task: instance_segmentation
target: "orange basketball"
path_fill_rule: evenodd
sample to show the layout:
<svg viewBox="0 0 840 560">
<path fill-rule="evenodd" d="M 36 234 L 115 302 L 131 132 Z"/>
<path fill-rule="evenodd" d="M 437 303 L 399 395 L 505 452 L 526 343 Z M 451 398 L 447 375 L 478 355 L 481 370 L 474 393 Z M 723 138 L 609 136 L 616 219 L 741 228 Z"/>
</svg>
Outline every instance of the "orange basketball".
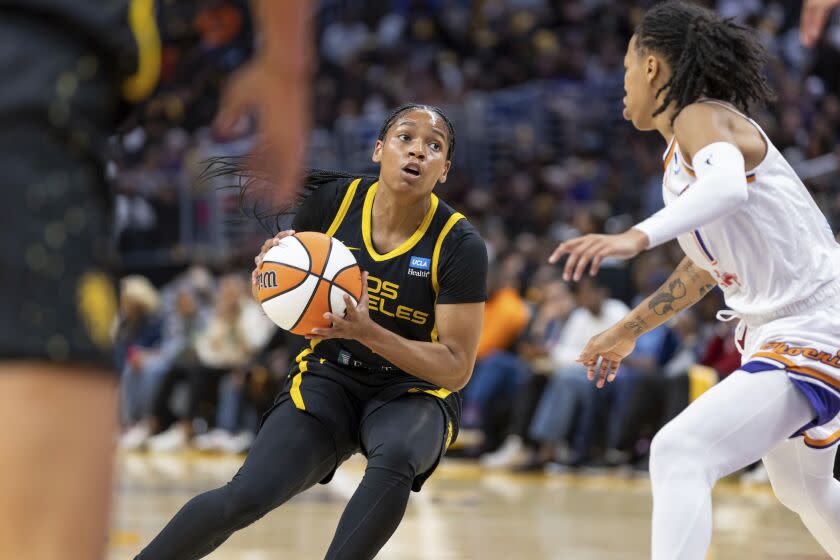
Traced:
<svg viewBox="0 0 840 560">
<path fill-rule="evenodd" d="M 331 325 L 322 316 L 327 312 L 340 316 L 344 315 L 346 308 L 344 296 L 349 294 L 355 306 L 361 296 L 361 272 L 352 253 L 338 240 L 318 232 L 302 232 L 283 239 L 266 253 L 258 274 L 258 298 L 267 316 L 281 328 L 300 335 L 308 334 L 314 328 L 325 328 Z"/>
</svg>

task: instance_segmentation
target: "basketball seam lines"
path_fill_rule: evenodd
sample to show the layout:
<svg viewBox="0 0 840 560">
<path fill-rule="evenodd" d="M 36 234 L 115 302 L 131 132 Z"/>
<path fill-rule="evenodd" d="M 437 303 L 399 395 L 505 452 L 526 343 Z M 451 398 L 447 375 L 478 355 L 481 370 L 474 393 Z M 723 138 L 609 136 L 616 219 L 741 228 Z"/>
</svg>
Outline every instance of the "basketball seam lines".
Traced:
<svg viewBox="0 0 840 560">
<path fill-rule="evenodd" d="M 264 303 L 274 298 L 289 292 L 298 288 L 303 285 L 308 278 L 309 272 L 305 270 L 292 266 L 288 267 L 305 273 L 302 280 L 295 285 L 269 297 L 260 301 L 260 303 Z M 281 266 L 286 266 L 285 263 L 272 263 Z"/>
<path fill-rule="evenodd" d="M 311 276 L 315 277 L 319 280 L 328 283 L 331 287 L 335 287 L 347 293 L 352 296 L 352 294 L 346 289 L 332 280 L 330 280 L 320 275 L 314 274 L 310 271 L 305 270 L 294 266 L 287 265 L 284 263 L 273 263 L 282 266 L 287 266 L 292 269 L 304 272 L 308 275 L 297 285 L 280 293 L 271 296 L 261 301 L 260 303 L 264 303 L 300 287 Z M 337 271 L 335 277 L 336 277 L 341 273 L 357 265 L 357 263 L 353 263 L 342 268 Z"/>
</svg>

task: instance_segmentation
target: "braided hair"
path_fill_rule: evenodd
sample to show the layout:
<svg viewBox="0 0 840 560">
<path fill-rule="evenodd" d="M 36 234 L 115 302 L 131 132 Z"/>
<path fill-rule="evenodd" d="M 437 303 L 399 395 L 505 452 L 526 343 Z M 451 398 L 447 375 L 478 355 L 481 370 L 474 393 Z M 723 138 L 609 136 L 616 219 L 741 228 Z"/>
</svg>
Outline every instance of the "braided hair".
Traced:
<svg viewBox="0 0 840 560">
<path fill-rule="evenodd" d="M 257 220 L 263 229 L 271 235 L 283 229 L 282 225 L 312 193 L 322 186 L 339 179 L 355 179 L 359 177 L 375 181 L 376 177 L 362 174 L 320 169 L 305 169 L 301 182 L 302 186 L 290 201 L 278 208 L 266 207 L 263 197 L 258 194 L 262 189 L 270 188 L 272 178 L 260 169 L 257 163 L 260 158 L 254 158 L 247 156 L 218 156 L 209 158 L 205 161 L 206 166 L 198 178 L 199 182 L 217 181 L 221 179 L 233 181 L 218 187 L 223 189 L 232 188 L 239 191 L 239 210 L 245 217 Z M 387 133 L 399 117 L 412 110 L 432 111 L 443 119 L 447 126 L 448 138 L 447 159 L 451 159 L 455 146 L 455 135 L 454 128 L 450 120 L 440 108 L 423 104 L 409 103 L 397 107 L 385 119 L 378 133 L 378 139 L 383 141 Z"/>
<path fill-rule="evenodd" d="M 775 98 L 763 72 L 766 61 L 766 52 L 753 31 L 729 19 L 722 18 L 713 11 L 689 2 L 675 0 L 661 3 L 648 10 L 635 31 L 637 49 L 641 52 L 655 52 L 663 56 L 673 71 L 670 78 L 656 93 L 656 97 L 665 92 L 663 100 L 652 116 L 662 114 L 673 102 L 676 109 L 671 119 L 672 124 L 682 110 L 704 96 L 729 102 L 745 113 L 751 103 L 765 104 Z"/>
</svg>

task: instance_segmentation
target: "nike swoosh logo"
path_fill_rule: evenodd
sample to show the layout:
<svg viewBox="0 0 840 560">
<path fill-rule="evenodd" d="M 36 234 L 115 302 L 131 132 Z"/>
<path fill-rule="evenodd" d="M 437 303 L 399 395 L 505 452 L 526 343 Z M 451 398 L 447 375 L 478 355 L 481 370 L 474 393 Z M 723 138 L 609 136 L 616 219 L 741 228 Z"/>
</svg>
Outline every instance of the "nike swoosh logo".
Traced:
<svg viewBox="0 0 840 560">
<path fill-rule="evenodd" d="M 357 247 L 344 246 L 349 250 L 352 251 L 358 251 L 361 249 Z"/>
</svg>

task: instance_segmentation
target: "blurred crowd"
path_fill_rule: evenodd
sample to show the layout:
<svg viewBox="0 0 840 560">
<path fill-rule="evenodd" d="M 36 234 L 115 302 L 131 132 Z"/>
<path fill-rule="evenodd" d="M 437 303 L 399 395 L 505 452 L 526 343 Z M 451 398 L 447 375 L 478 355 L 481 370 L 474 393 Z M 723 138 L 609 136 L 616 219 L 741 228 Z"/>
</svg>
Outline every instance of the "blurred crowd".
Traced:
<svg viewBox="0 0 840 560">
<path fill-rule="evenodd" d="M 489 138 L 460 137 L 453 173 L 438 194 L 468 216 L 486 238 L 492 262 L 488 305 L 478 364 L 465 394 L 463 454 L 480 458 L 487 467 L 530 469 L 631 465 L 643 468 L 651 435 L 702 391 L 733 371 L 740 363 L 730 324 L 714 320 L 723 298 L 715 291 L 689 312 L 642 337 L 615 382 L 598 392 L 573 360 L 590 336 L 604 329 L 661 284 L 682 256 L 673 244 L 641 256 L 631 264 L 607 261 L 598 277 L 572 285 L 560 281 L 557 269 L 542 264 L 558 241 L 578 234 L 619 231 L 661 207 L 661 141 L 617 121 L 618 106 L 601 127 L 588 128 L 568 143 L 550 142 L 526 122 L 505 136 L 502 149 L 482 152 L 489 160 L 466 157 L 462 142 L 490 142 Z M 313 144 L 361 118 L 380 119 L 388 109 L 408 99 L 458 109 L 476 97 L 547 80 L 600 85 L 621 91 L 622 59 L 629 35 L 650 1 L 560 0 L 323 0 L 317 8 L 318 71 L 313 83 Z M 137 264 L 139 274 L 124 278 L 116 360 L 123 375 L 123 446 L 173 450 L 188 446 L 237 452 L 245 449 L 288 370 L 288 340 L 268 322 L 248 295 L 247 262 L 259 245 L 246 244 L 241 259 L 195 265 L 171 279 Z M 244 0 L 216 0 L 192 4 L 168 0 L 163 87 L 116 141 L 111 174 L 117 187 L 119 242 L 124 253 L 160 248 L 181 265 L 191 264 L 183 240 L 200 241 L 216 220 L 197 181 L 205 156 L 247 150 L 249 124 L 244 122 L 241 137 L 221 138 L 209 126 L 225 77 L 251 53 L 253 30 Z M 792 0 L 718 0 L 705 3 L 758 29 L 772 56 L 767 73 L 779 99 L 770 108 L 756 108 L 754 116 L 794 166 L 813 161 L 828 161 L 805 180 L 836 231 L 840 231 L 840 184 L 836 168 L 840 147 L 840 27 L 836 16 L 816 50 L 801 48 L 796 29 L 801 2 Z M 556 99 L 557 114 L 586 113 L 587 106 L 565 107 Z M 475 170 L 492 166 L 494 172 L 487 183 Z"/>
</svg>

